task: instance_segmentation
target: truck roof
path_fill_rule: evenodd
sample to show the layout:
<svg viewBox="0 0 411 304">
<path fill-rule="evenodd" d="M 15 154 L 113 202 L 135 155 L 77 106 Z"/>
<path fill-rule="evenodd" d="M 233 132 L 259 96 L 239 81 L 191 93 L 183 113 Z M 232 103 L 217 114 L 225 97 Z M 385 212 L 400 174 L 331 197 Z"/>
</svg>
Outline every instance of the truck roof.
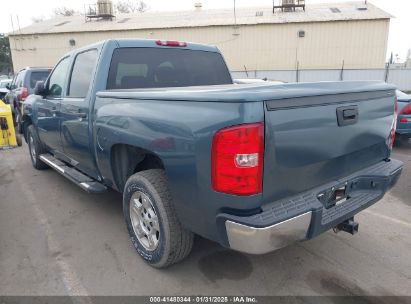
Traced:
<svg viewBox="0 0 411 304">
<path fill-rule="evenodd" d="M 117 39 L 113 41 L 115 41 L 118 43 L 119 47 L 155 47 L 160 48 L 169 47 L 167 46 L 163 46 L 156 44 L 156 41 L 160 40 L 161 41 L 168 41 L 165 39 Z M 218 48 L 214 46 L 184 41 L 180 41 L 187 43 L 187 46 L 182 48 L 185 48 L 193 50 L 198 50 L 215 52 L 219 52 Z"/>
<path fill-rule="evenodd" d="M 67 55 L 80 52 L 84 50 L 92 47 L 99 48 L 103 47 L 105 44 L 116 44 L 119 48 L 126 47 L 134 47 L 167 48 L 176 48 L 174 47 L 159 45 L 155 42 L 159 40 L 162 41 L 168 41 L 161 39 L 108 39 L 93 44 L 87 45 L 83 47 L 76 49 L 66 54 Z M 182 42 L 186 42 L 187 45 L 183 47 L 176 47 L 191 50 L 205 51 L 212 52 L 216 52 L 220 53 L 219 49 L 215 46 L 213 46 L 191 42 L 181 41 Z"/>
</svg>

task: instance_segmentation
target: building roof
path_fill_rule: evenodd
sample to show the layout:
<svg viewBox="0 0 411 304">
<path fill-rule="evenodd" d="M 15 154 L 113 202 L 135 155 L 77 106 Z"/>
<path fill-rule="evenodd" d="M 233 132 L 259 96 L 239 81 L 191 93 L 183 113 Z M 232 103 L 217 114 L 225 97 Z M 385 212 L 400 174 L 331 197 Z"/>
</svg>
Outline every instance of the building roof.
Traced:
<svg viewBox="0 0 411 304">
<path fill-rule="evenodd" d="M 227 9 L 194 9 L 190 11 L 168 12 L 150 12 L 130 14 L 119 14 L 112 21 L 108 20 L 94 20 L 87 23 L 84 16 L 79 16 L 62 17 L 46 20 L 21 29 L 9 35 L 47 34 L 52 33 L 82 32 L 113 31 L 145 29 L 174 28 L 189 27 L 199 27 L 225 25 L 234 25 L 234 16 L 232 7 Z M 277 10 L 274 15 L 272 12 L 272 7 L 237 8 L 236 13 L 236 25 L 277 24 L 292 23 L 364 20 L 387 19 L 392 17 L 391 15 L 371 4 L 366 5 L 362 2 L 349 2 L 326 4 L 307 4 L 305 13 L 302 9 L 297 8 L 296 12 L 282 12 Z"/>
</svg>

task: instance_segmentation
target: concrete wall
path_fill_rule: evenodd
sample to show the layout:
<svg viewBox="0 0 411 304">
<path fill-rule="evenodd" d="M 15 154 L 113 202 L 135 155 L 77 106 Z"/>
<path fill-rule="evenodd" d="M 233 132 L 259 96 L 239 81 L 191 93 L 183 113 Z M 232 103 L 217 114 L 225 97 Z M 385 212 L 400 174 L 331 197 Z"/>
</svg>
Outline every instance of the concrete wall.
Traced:
<svg viewBox="0 0 411 304">
<path fill-rule="evenodd" d="M 341 67 L 343 61 L 346 68 L 383 68 L 386 54 L 389 25 L 389 19 L 382 20 L 354 21 L 323 22 L 251 25 L 234 27 L 230 26 L 222 26 L 144 30 L 116 31 L 27 35 L 10 37 L 15 72 L 26 66 L 53 66 L 63 54 L 75 48 L 109 38 L 130 38 L 171 39 L 204 43 L 218 46 L 223 53 L 231 70 L 250 70 L 274 70 L 279 69 L 290 70 L 295 69 L 298 61 L 299 69 L 337 69 Z M 297 33 L 301 30 L 305 30 L 305 38 L 299 38 Z M 71 47 L 69 43 L 70 38 L 76 41 L 76 47 Z"/>
</svg>

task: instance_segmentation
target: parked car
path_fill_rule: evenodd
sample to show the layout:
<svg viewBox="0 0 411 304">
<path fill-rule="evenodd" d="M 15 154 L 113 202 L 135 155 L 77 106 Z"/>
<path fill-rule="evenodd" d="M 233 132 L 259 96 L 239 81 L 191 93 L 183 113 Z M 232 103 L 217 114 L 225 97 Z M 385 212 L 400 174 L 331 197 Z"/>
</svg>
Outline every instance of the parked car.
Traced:
<svg viewBox="0 0 411 304">
<path fill-rule="evenodd" d="M 411 138 L 411 95 L 405 94 L 405 93 L 398 90 L 396 90 L 396 92 L 398 103 L 398 109 L 397 132 L 397 136 L 399 140 L 403 139 L 407 139 Z"/>
<path fill-rule="evenodd" d="M 402 170 L 402 162 L 390 158 L 395 132 L 395 87 L 380 82 L 342 82 L 283 84 L 234 84 L 223 58 L 216 47 L 184 42 L 152 40 L 108 40 L 68 53 L 59 61 L 46 82 L 37 84 L 35 94 L 28 97 L 24 104 L 23 129 L 29 148 L 32 164 L 37 169 L 51 167 L 86 191 L 93 193 L 104 193 L 108 187 L 123 193 L 123 211 L 130 238 L 138 254 L 154 267 L 164 267 L 180 261 L 188 255 L 192 247 L 194 233 L 217 242 L 226 247 L 251 254 L 263 254 L 295 242 L 310 239 L 332 228 L 354 234 L 359 228 L 353 216 L 378 201 L 397 182 Z"/>
<path fill-rule="evenodd" d="M 51 71 L 51 68 L 26 67 L 18 72 L 13 79 L 11 83 L 8 87 L 9 91 L 4 98 L 6 102 L 12 106 L 13 116 L 18 126 L 20 123 L 21 112 L 20 109 L 21 102 L 24 102 L 29 95 L 33 94 L 35 86 L 38 81 L 45 81 Z"/>
<path fill-rule="evenodd" d="M 7 87 L 11 84 L 12 80 L 13 79 L 4 79 L 0 80 L 0 100 L 3 100 L 5 96 L 9 91 Z"/>
</svg>

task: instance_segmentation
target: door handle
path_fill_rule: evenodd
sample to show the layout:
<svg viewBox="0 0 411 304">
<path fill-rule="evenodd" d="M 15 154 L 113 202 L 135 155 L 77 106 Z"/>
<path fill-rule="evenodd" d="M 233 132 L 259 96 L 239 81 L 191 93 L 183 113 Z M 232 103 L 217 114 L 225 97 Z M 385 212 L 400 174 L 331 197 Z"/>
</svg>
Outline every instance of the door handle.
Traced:
<svg viewBox="0 0 411 304">
<path fill-rule="evenodd" d="M 354 109 L 345 109 L 347 110 L 343 110 L 343 117 L 345 120 L 350 119 L 355 119 L 358 114 L 358 110 Z"/>
<path fill-rule="evenodd" d="M 81 118 L 86 118 L 87 117 L 87 113 L 81 112 L 77 113 L 76 114 L 77 117 L 83 119 Z"/>
<path fill-rule="evenodd" d="M 337 119 L 338 125 L 341 126 L 351 125 L 357 123 L 359 115 L 358 106 L 343 106 L 345 107 L 340 107 L 336 109 Z"/>
<path fill-rule="evenodd" d="M 55 117 L 60 113 L 57 109 L 53 108 L 52 108 L 50 112 L 51 112 L 52 116 Z"/>
</svg>

